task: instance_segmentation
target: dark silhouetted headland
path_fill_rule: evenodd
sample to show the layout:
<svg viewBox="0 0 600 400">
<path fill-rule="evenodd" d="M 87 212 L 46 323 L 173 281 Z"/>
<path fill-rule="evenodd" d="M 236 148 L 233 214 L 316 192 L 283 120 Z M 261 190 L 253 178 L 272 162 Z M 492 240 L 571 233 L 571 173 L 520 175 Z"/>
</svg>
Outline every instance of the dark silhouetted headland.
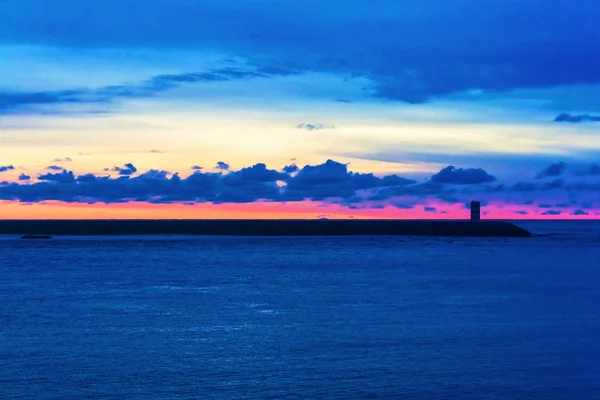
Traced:
<svg viewBox="0 0 600 400">
<path fill-rule="evenodd" d="M 52 239 L 52 236 L 46 235 L 25 235 L 20 238 L 22 239 L 32 240 L 45 239 Z"/>
<path fill-rule="evenodd" d="M 509 222 L 492 221 L 471 222 L 467 221 L 427 220 L 2 220 L 0 224 L 0 234 L 23 234 L 27 232 L 34 232 L 38 235 L 135 235 L 158 234 L 204 235 L 265 236 L 306 236 L 359 235 L 407 235 L 430 236 L 469 236 L 492 237 L 531 237 L 530 232 Z"/>
</svg>

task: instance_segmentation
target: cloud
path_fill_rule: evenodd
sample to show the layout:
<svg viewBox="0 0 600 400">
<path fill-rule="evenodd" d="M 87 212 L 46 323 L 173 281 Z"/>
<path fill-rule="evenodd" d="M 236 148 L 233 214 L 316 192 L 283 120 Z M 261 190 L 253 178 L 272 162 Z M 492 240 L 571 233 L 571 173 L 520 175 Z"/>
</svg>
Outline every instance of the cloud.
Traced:
<svg viewBox="0 0 600 400">
<path fill-rule="evenodd" d="M 155 154 L 164 154 L 165 152 L 160 150 L 154 149 L 152 150 L 151 150 L 148 152 Z"/>
<path fill-rule="evenodd" d="M 510 188 L 510 190 L 521 192 L 536 191 L 546 191 L 565 187 L 565 181 L 562 179 L 554 179 L 554 180 L 547 182 L 540 183 L 536 182 L 521 182 L 517 183 Z"/>
<path fill-rule="evenodd" d="M 312 199 L 324 200 L 329 198 L 343 200 L 347 204 L 362 202 L 358 194 L 364 191 L 383 188 L 390 185 L 411 185 L 416 182 L 393 175 L 381 178 L 370 174 L 362 174 L 349 171 L 346 165 L 329 160 L 323 164 L 304 167 L 295 175 L 270 169 L 262 162 L 236 171 L 229 170 L 227 174 L 196 171 L 187 177 L 183 177 L 160 170 L 151 170 L 136 176 L 125 175 L 114 178 L 89 174 L 76 176 L 70 171 L 41 175 L 36 182 L 24 184 L 13 183 L 0 188 L 0 199 L 27 202 L 53 200 L 69 202 L 104 203 L 135 201 L 158 203 L 192 203 L 202 202 L 225 203 L 243 203 L 261 200 L 285 202 Z M 282 181 L 286 184 L 282 187 L 277 183 Z"/>
<path fill-rule="evenodd" d="M 0 173 L 12 170 L 16 169 L 15 168 L 13 165 L 9 165 L 7 166 L 0 166 Z"/>
<path fill-rule="evenodd" d="M 291 174 L 299 171 L 299 167 L 295 164 L 291 164 L 286 166 L 283 168 L 283 171 L 289 174 Z"/>
<path fill-rule="evenodd" d="M 23 111 L 34 112 L 36 106 L 42 106 L 64 104 L 106 104 L 122 98 L 147 98 L 166 91 L 174 89 L 184 84 L 220 82 L 252 78 L 268 78 L 272 76 L 282 76 L 295 74 L 295 71 L 285 69 L 248 67 L 244 69 L 231 67 L 227 68 L 214 69 L 209 72 L 201 73 L 188 73 L 168 75 L 158 75 L 136 84 L 114 85 L 91 89 L 73 89 L 33 92 L 18 92 L 0 91 L 0 115 Z M 151 150 L 150 153 L 162 153 L 158 150 Z"/>
<path fill-rule="evenodd" d="M 600 57 L 581 42 L 582 37 L 593 43 L 599 40 L 595 17 L 600 9 L 596 1 L 553 0 L 550 7 L 547 0 L 512 1 L 442 0 L 379 0 L 375 9 L 369 0 L 344 1 L 332 0 L 324 4 L 319 0 L 251 2 L 247 0 L 215 1 L 155 0 L 144 5 L 144 18 L 130 18 L 139 11 L 139 0 L 87 0 L 73 8 L 62 2 L 51 10 L 43 9 L 43 0 L 21 0 L 6 3 L 10 17 L 0 27 L 0 35 L 5 43 L 23 43 L 28 45 L 82 49 L 114 48 L 133 49 L 160 49 L 170 58 L 173 51 L 184 49 L 216 50 L 234 57 L 244 57 L 261 67 L 249 72 L 231 72 L 214 70 L 180 75 L 166 75 L 152 83 L 157 87 L 197 81 L 215 81 L 256 74 L 268 74 L 291 66 L 302 71 L 321 71 L 368 78 L 373 84 L 366 88 L 376 96 L 410 102 L 422 102 L 444 95 L 478 89 L 491 92 L 506 91 L 516 88 L 542 88 L 600 82 Z M 531 24 L 531 15 L 536 15 L 536 24 Z"/>
<path fill-rule="evenodd" d="M 288 174 L 268 169 L 264 163 L 258 163 L 251 167 L 247 167 L 235 172 L 230 173 L 222 179 L 226 182 L 243 181 L 260 182 L 275 182 L 280 180 L 284 180 L 288 178 Z M 225 169 L 229 170 L 229 165 Z"/>
<path fill-rule="evenodd" d="M 578 176 L 582 177 L 589 176 L 595 176 L 600 175 L 600 164 L 591 164 L 591 165 L 581 168 L 575 172 L 575 175 Z"/>
<path fill-rule="evenodd" d="M 562 214 L 562 212 L 557 210 L 548 210 L 550 211 L 543 212 L 542 215 L 547 216 L 558 216 Z"/>
<path fill-rule="evenodd" d="M 48 170 L 59 171 L 61 171 L 65 168 L 55 165 L 51 165 L 45 168 Z"/>
<path fill-rule="evenodd" d="M 581 209 L 578 209 L 571 213 L 571 215 L 576 216 L 585 216 L 590 215 L 589 213 Z"/>
<path fill-rule="evenodd" d="M 395 207 L 405 209 L 419 207 L 428 212 L 441 212 L 445 210 L 437 204 L 462 205 L 474 198 L 481 200 L 482 204 L 501 203 L 530 207 L 544 210 L 544 215 L 556 215 L 548 212 L 572 213 L 577 208 L 593 208 L 597 200 L 596 194 L 600 187 L 596 181 L 567 183 L 563 180 L 523 182 L 515 184 L 450 184 L 446 182 L 481 182 L 469 173 L 446 179 L 442 183 L 431 180 L 419 182 L 396 175 L 376 176 L 371 173 L 357 173 L 349 170 L 347 165 L 330 159 L 321 164 L 307 165 L 292 173 L 268 168 L 266 164 L 260 163 L 237 170 L 210 172 L 195 170 L 188 176 L 157 169 L 133 173 L 134 166 L 129 164 L 119 168 L 119 176 L 88 174 L 76 175 L 71 171 L 52 172 L 40 175 L 36 180 L 30 181 L 28 176 L 22 175 L 17 182 L 4 182 L 0 187 L 0 200 L 27 202 L 58 201 L 88 203 L 112 203 L 131 202 L 195 204 L 208 202 L 216 204 L 227 203 L 247 203 L 256 201 L 289 202 L 309 200 L 356 209 Z M 531 199 L 545 199 L 539 203 Z"/>
<path fill-rule="evenodd" d="M 194 165 L 196 166 L 192 166 L 191 169 L 197 171 L 199 171 L 203 169 L 201 166 L 200 166 Z"/>
<path fill-rule="evenodd" d="M 311 131 L 329 129 L 335 129 L 335 126 L 321 123 L 313 124 L 307 123 L 303 123 L 296 126 L 298 127 L 296 128 Z"/>
<path fill-rule="evenodd" d="M 117 166 L 112 169 L 113 171 L 118 172 L 119 175 L 123 176 L 127 176 L 135 174 L 138 170 L 132 163 L 128 163 L 123 166 L 124 167 L 119 167 Z"/>
<path fill-rule="evenodd" d="M 566 164 L 563 162 L 557 162 L 559 163 L 554 163 L 550 165 L 541 171 L 536 175 L 536 179 L 542 179 L 552 177 L 558 177 L 564 174 L 566 168 Z"/>
<path fill-rule="evenodd" d="M 448 166 L 436 174 L 431 177 L 431 181 L 435 183 L 448 184 L 467 185 L 487 183 L 496 181 L 496 178 L 482 169 L 469 168 L 469 169 L 456 168 L 453 166 Z"/>
<path fill-rule="evenodd" d="M 538 207 L 543 209 L 554 208 L 565 208 L 569 207 L 569 205 L 564 203 L 557 203 L 553 204 L 545 203 L 540 203 L 538 206 Z"/>
<path fill-rule="evenodd" d="M 63 184 L 64 183 L 75 183 L 75 177 L 72 171 L 63 170 L 61 173 L 51 173 L 45 174 L 38 176 L 38 180 L 43 181 L 54 182 Z"/>
<path fill-rule="evenodd" d="M 334 197 L 349 198 L 355 195 L 356 191 L 380 188 L 387 186 L 401 186 L 410 185 L 416 183 L 414 180 L 406 179 L 393 175 L 380 178 L 370 174 L 355 173 L 348 171 L 347 164 L 342 164 L 332 160 L 328 160 L 324 164 L 303 167 L 295 176 L 288 179 L 285 194 L 286 198 L 293 199 L 298 199 L 309 198 L 313 200 L 323 200 L 330 197 Z"/>
<path fill-rule="evenodd" d="M 556 117 L 554 121 L 557 122 L 579 123 L 586 122 L 600 122 L 600 116 L 596 116 L 584 114 L 580 115 L 573 115 L 566 113 L 562 113 Z"/>
<path fill-rule="evenodd" d="M 526 211 L 522 210 L 518 210 L 514 212 L 517 214 L 522 215 L 526 215 L 530 214 Z"/>
<path fill-rule="evenodd" d="M 72 162 L 72 159 L 70 157 L 66 157 L 64 158 L 55 158 L 55 159 L 51 161 L 54 162 L 58 162 L 56 163 L 65 162 Z"/>
<path fill-rule="evenodd" d="M 230 169 L 230 165 L 227 163 L 222 161 L 218 161 L 220 162 L 217 162 L 216 168 L 220 170 L 226 171 Z"/>
<path fill-rule="evenodd" d="M 21 181 L 27 181 L 31 179 L 32 178 L 28 175 L 22 173 L 22 174 L 19 175 L 18 180 Z"/>
<path fill-rule="evenodd" d="M 589 175 L 600 175 L 600 165 L 596 164 L 590 166 L 588 171 Z"/>
</svg>

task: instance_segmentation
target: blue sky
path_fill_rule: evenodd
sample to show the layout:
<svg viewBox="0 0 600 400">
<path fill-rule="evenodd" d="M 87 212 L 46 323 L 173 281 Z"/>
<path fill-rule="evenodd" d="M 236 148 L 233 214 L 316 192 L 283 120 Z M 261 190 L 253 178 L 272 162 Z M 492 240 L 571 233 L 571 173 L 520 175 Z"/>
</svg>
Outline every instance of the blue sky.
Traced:
<svg viewBox="0 0 600 400">
<path fill-rule="evenodd" d="M 396 175 L 424 183 L 448 166 L 470 170 L 481 169 L 497 178 L 496 184 L 523 188 L 545 179 L 563 179 L 560 191 L 540 190 L 539 197 L 568 197 L 575 207 L 597 208 L 587 188 L 596 183 L 594 171 L 600 149 L 600 54 L 595 50 L 600 40 L 597 18 L 600 4 L 590 0 L 410 0 L 406 1 L 258 0 L 152 0 L 144 2 L 129 0 L 0 0 L 0 165 L 16 167 L 2 172 L 1 180 L 24 187 L 44 182 L 37 179 L 54 158 L 71 159 L 60 167 L 79 175 L 119 174 L 113 167 L 133 163 L 140 174 L 155 170 L 188 175 L 195 164 L 217 173 L 217 162 L 227 162 L 235 172 L 262 163 L 277 171 L 292 163 L 317 167 L 330 159 L 346 165 L 354 172 L 379 176 Z M 468 189 L 494 200 L 519 203 L 505 192 L 491 195 L 490 182 L 479 182 Z M 566 165 L 557 175 L 540 178 L 540 172 L 561 161 Z M 18 181 L 21 174 L 32 177 L 32 181 Z M 522 189 L 523 207 L 528 201 Z"/>
</svg>

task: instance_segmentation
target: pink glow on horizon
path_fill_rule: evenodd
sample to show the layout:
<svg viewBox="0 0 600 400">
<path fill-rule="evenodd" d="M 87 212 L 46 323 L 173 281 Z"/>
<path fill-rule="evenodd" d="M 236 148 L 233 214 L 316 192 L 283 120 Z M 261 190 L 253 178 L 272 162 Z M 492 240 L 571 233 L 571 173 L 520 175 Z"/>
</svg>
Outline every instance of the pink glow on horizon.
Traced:
<svg viewBox="0 0 600 400">
<path fill-rule="evenodd" d="M 267 202 L 215 204 L 207 203 L 193 205 L 136 203 L 96 204 L 53 202 L 47 202 L 31 204 L 2 201 L 0 205 L 0 219 L 314 219 L 318 218 L 345 219 L 469 219 L 469 212 L 462 203 L 451 204 L 431 202 L 425 205 L 419 205 L 406 209 L 389 206 L 382 209 L 369 208 L 353 209 L 336 204 L 328 204 L 310 201 L 283 203 Z M 482 219 L 598 219 L 598 212 L 591 212 L 587 215 L 575 216 L 571 214 L 574 210 L 563 210 L 562 215 L 542 215 L 543 211 L 531 206 L 523 206 L 496 204 L 490 204 L 483 207 Z M 424 206 L 435 207 L 436 211 L 426 211 Z M 528 211 L 527 215 L 517 214 L 522 210 Z"/>
</svg>

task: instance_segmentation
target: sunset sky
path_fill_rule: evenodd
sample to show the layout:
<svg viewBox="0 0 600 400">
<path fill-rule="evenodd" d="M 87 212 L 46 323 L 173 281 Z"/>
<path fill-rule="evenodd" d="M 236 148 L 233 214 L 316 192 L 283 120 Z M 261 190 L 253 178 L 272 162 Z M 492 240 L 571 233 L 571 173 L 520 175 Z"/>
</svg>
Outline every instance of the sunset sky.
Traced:
<svg viewBox="0 0 600 400">
<path fill-rule="evenodd" d="M 600 211 L 600 54 L 594 44 L 600 42 L 600 2 L 593 0 L 203 0 L 0 0 L 0 218 L 465 218 L 467 201 L 481 199 L 487 218 L 598 218 Z"/>
</svg>

